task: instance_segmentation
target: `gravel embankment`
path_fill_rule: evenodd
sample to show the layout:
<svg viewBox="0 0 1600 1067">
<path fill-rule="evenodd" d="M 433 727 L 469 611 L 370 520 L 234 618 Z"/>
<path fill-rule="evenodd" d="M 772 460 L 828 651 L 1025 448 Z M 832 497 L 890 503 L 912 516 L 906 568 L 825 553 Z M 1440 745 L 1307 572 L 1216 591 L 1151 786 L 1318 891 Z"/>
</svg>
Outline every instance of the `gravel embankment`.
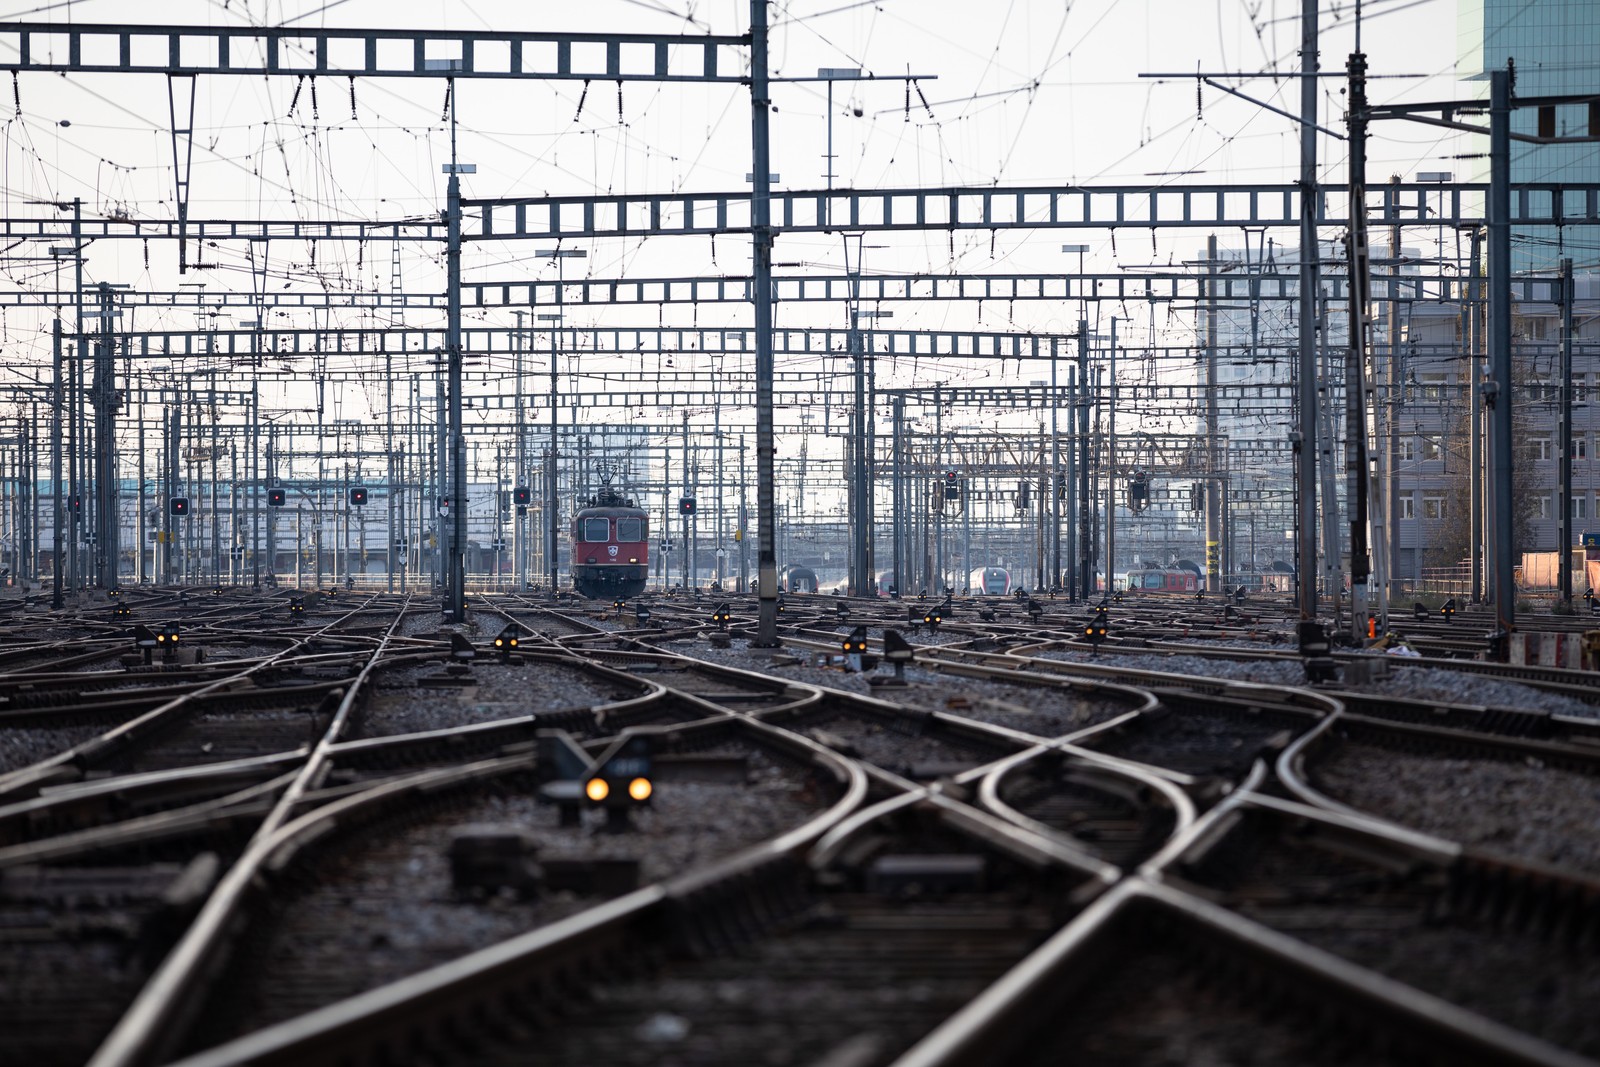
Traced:
<svg viewBox="0 0 1600 1067">
<path fill-rule="evenodd" d="M 1396 752 L 1378 746 L 1346 742 L 1318 761 L 1311 770 L 1312 783 L 1328 796 L 1356 808 L 1424 832 L 1503 855 L 1600 875 L 1600 779 L 1578 773 L 1523 763 L 1426 757 Z"/>
<path fill-rule="evenodd" d="M 913 664 L 905 669 L 905 687 L 870 685 L 868 677 L 892 677 L 892 669 L 882 665 L 872 673 L 850 672 L 838 666 L 811 666 L 809 652 L 798 649 L 781 653 L 776 664 L 770 650 L 753 650 L 745 640 L 735 640 L 729 649 L 676 646 L 676 650 L 699 659 L 772 675 L 802 683 L 867 695 L 909 707 L 938 711 L 1045 737 L 1053 737 L 1079 730 L 1125 713 L 1130 707 L 1117 701 L 1097 701 L 1066 689 L 1008 684 L 940 672 Z M 799 664 L 782 662 L 787 656 L 801 659 Z"/>
<path fill-rule="evenodd" d="M 472 685 L 459 687 L 430 687 L 418 685 L 418 678 L 442 674 L 444 662 L 390 669 L 379 675 L 364 714 L 363 736 L 384 736 L 425 731 L 612 703 L 638 694 L 590 677 L 579 667 L 531 661 L 514 666 L 478 662 L 471 669 Z"/>
<path fill-rule="evenodd" d="M 798 826 L 819 812 L 826 799 L 813 791 L 808 774 L 748 746 L 730 746 L 748 759 L 748 776 L 743 783 L 660 781 L 649 806 L 634 812 L 632 833 L 605 833 L 600 811 L 585 812 L 583 826 L 562 827 L 557 809 L 522 791 L 478 796 L 407 824 L 369 831 L 317 854 L 315 885 L 279 910 L 270 937 L 243 956 L 222 1025 L 236 1034 L 444 962 L 596 905 L 603 897 L 560 889 L 522 896 L 506 891 L 483 898 L 456 892 L 449 855 L 455 834 L 468 825 L 510 826 L 532 832 L 538 840 L 537 860 L 638 860 L 641 886 L 683 873 Z"/>
</svg>

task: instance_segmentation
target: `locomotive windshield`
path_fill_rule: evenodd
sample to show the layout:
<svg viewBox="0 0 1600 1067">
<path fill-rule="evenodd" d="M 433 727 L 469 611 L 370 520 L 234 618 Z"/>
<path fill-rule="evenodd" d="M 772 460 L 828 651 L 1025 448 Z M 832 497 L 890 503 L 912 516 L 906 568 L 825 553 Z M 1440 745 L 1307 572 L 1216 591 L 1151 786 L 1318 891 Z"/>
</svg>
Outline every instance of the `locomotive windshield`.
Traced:
<svg viewBox="0 0 1600 1067">
<path fill-rule="evenodd" d="M 618 542 L 641 542 L 645 540 L 645 524 L 643 519 L 635 517 L 619 517 L 616 521 L 616 538 Z"/>
<path fill-rule="evenodd" d="M 581 521 L 581 540 L 586 543 L 603 543 L 609 540 L 610 528 L 609 520 L 603 517 L 597 518 L 590 517 Z"/>
</svg>

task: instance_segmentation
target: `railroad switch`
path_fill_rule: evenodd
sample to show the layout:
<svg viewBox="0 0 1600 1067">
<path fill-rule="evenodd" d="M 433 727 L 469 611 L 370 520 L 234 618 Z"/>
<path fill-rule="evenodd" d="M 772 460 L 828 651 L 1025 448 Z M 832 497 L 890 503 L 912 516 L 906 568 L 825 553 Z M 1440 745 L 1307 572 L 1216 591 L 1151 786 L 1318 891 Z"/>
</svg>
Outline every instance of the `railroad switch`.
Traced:
<svg viewBox="0 0 1600 1067">
<path fill-rule="evenodd" d="M 866 871 L 866 888 L 868 892 L 889 896 L 926 896 L 930 894 L 981 892 L 987 888 L 987 860 L 983 855 L 960 853 L 956 854 L 895 854 L 879 856 Z"/>
<path fill-rule="evenodd" d="M 981 606 L 978 613 L 981 620 L 987 622 L 994 622 L 997 616 L 996 609 L 990 605 Z"/>
<path fill-rule="evenodd" d="M 893 667 L 894 673 L 892 677 L 873 676 L 868 679 L 869 683 L 875 686 L 905 686 L 905 665 L 913 661 L 915 652 L 914 648 L 897 630 L 885 629 L 883 636 L 884 653 L 882 659 Z"/>
<path fill-rule="evenodd" d="M 142 653 L 144 665 L 151 665 L 154 650 L 162 644 L 154 631 L 142 624 L 134 628 L 132 635 L 134 639 L 135 648 Z"/>
<path fill-rule="evenodd" d="M 535 768 L 540 784 L 538 793 L 540 801 L 557 805 L 562 826 L 575 827 L 581 824 L 581 811 L 584 799 L 583 780 L 591 760 L 591 756 L 564 730 L 544 729 L 536 732 Z"/>
<path fill-rule="evenodd" d="M 531 832 L 520 827 L 505 825 L 474 824 L 461 827 L 453 835 L 448 851 L 453 887 L 459 896 L 492 896 L 507 891 L 525 899 L 536 894 L 543 879 L 543 872 L 537 861 L 538 841 Z"/>
<path fill-rule="evenodd" d="M 451 648 L 444 672 L 422 676 L 417 679 L 417 684 L 424 686 L 468 686 L 476 683 L 471 673 L 471 665 L 477 656 L 478 651 L 465 636 L 458 631 L 452 631 L 450 635 Z"/>
<path fill-rule="evenodd" d="M 1320 621 L 1301 621 L 1297 628 L 1299 647 L 1308 681 L 1314 684 L 1338 681 L 1337 663 L 1331 658 L 1331 645 L 1326 629 Z"/>
</svg>

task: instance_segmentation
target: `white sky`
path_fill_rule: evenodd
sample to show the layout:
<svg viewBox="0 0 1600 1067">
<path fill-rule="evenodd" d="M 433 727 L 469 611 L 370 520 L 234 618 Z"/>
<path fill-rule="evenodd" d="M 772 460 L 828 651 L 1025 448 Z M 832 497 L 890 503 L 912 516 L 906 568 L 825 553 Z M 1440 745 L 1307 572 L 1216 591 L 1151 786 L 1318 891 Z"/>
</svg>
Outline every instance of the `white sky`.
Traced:
<svg viewBox="0 0 1600 1067">
<path fill-rule="evenodd" d="M 1194 78 L 1159 84 L 1138 78 L 1141 71 L 1297 71 L 1298 0 L 782 0 L 770 5 L 773 76 L 814 76 L 819 67 L 859 66 L 884 81 L 838 86 L 832 114 L 839 185 L 859 188 L 1068 184 L 1283 183 L 1297 178 L 1298 135 L 1292 121 L 1208 88 L 1197 104 Z M 354 119 L 345 79 L 319 79 L 315 104 L 292 76 L 200 79 L 190 218 L 391 220 L 430 214 L 442 207 L 448 143 L 443 81 L 357 79 Z M 740 85 L 623 84 L 595 81 L 578 111 L 582 83 L 467 79 L 457 84 L 460 158 L 479 167 L 463 184 L 467 197 L 740 190 L 750 168 L 749 92 Z M 30 74 L 18 78 L 19 113 L 0 89 L 0 210 L 12 218 L 54 213 L 29 201 L 83 198 L 86 214 L 167 220 L 174 216 L 166 79 L 158 75 Z M 101 22 L 734 34 L 748 29 L 747 0 L 536 0 L 170 0 L 160 4 L 107 0 L 31 4 L 15 0 L 0 21 Z M 1158 238 L 1131 226 L 1112 239 L 1100 229 L 868 235 L 866 269 L 947 273 L 1073 271 L 1078 260 L 1059 251 L 1063 243 L 1088 243 L 1090 270 L 1193 261 L 1205 246 L 1203 230 Z M 1367 0 L 1364 34 L 1376 102 L 1462 96 L 1454 76 L 1455 0 Z M 567 276 L 634 277 L 746 274 L 748 238 L 722 237 L 583 241 L 590 258 L 566 264 Z M 822 187 L 828 115 L 821 85 L 777 85 L 773 162 L 783 188 Z M 308 246 L 274 243 L 275 287 L 388 290 L 391 246 L 322 245 L 313 264 Z M 896 308 L 894 328 L 1071 332 L 1078 309 L 1039 304 L 1002 308 L 938 304 Z M 1388 123 L 1373 131 L 1369 176 L 1469 169 L 1449 157 L 1471 149 L 1444 130 Z M 104 241 L 89 248 L 85 276 L 146 289 L 177 288 L 174 248 Z M 748 308 L 569 310 L 570 325 L 748 324 Z M 553 261 L 534 258 L 535 242 L 472 245 L 463 263 L 468 280 L 552 277 Z M 841 274 L 844 264 L 838 235 L 779 236 L 780 273 Z M 0 329 L 0 351 L 9 367 L 49 358 L 45 318 L 11 311 Z M 1323 0 L 1322 69 L 1339 72 L 1353 43 L 1354 2 Z M 218 268 L 180 279 L 249 292 L 243 247 L 216 249 Z M 443 275 L 432 249 L 403 250 L 404 289 L 438 293 Z M 1183 323 L 1163 320 L 1122 326 L 1124 343 L 1185 343 Z M 1265 77 L 1239 83 L 1247 93 L 1297 111 L 1298 83 Z M 0 284 L 33 289 L 55 283 L 40 263 L 0 262 Z M 189 329 L 192 311 L 141 311 L 124 326 Z M 781 308 L 780 324 L 843 324 L 843 308 L 801 309 Z M 994 368 L 880 369 L 880 374 L 979 380 Z M 1342 79 L 1324 79 L 1321 122 L 1342 130 Z M 1342 184 L 1344 143 L 1322 138 L 1323 181 Z M 906 72 L 937 77 L 923 84 L 906 108 Z M 353 319 L 299 314 L 291 324 L 325 326 Z M 437 314 L 409 316 L 411 325 L 438 325 Z M 7 254 L 42 256 L 44 248 L 24 245 Z M 1244 239 L 1237 229 L 1218 235 L 1225 246 Z"/>
</svg>

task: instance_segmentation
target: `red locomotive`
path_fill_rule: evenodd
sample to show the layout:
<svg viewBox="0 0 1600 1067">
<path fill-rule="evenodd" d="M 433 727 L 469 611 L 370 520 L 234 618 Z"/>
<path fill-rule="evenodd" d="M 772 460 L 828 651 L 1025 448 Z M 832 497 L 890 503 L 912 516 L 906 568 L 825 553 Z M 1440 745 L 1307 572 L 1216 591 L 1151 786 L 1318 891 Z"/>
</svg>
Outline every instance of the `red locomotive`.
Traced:
<svg viewBox="0 0 1600 1067">
<path fill-rule="evenodd" d="M 648 513 L 607 485 L 587 506 L 576 513 L 571 526 L 571 567 L 574 589 L 587 598 L 614 600 L 636 596 L 645 590 L 648 579 Z"/>
</svg>

